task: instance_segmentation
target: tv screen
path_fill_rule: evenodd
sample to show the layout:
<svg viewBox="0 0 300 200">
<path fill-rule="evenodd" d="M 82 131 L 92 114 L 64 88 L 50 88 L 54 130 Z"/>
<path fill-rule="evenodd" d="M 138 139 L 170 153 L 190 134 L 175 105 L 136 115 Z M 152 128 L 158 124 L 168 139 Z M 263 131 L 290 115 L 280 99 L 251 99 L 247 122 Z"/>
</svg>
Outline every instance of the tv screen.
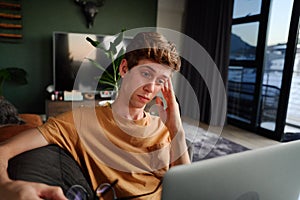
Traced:
<svg viewBox="0 0 300 200">
<path fill-rule="evenodd" d="M 108 35 L 104 35 L 81 33 L 53 32 L 53 68 L 54 86 L 56 91 L 69 91 L 76 90 L 80 91 L 84 93 L 94 93 L 101 90 L 106 90 L 108 86 L 98 84 L 99 79 L 104 72 L 99 69 L 90 61 L 87 58 L 93 59 L 94 60 L 109 71 L 113 71 L 111 64 L 111 62 L 100 48 L 96 48 L 89 43 L 85 38 L 89 37 L 94 40 L 101 42 L 104 46 L 109 45 L 109 42 L 113 40 L 115 36 Z M 130 39 L 125 37 L 123 41 L 118 48 L 122 46 L 126 47 Z"/>
</svg>

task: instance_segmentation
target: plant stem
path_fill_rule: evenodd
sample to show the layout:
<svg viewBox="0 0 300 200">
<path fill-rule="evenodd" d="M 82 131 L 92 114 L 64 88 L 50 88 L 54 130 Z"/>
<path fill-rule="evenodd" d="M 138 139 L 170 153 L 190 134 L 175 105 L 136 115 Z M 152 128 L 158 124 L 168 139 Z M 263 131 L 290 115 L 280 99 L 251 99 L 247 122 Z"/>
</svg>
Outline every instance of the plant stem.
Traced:
<svg viewBox="0 0 300 200">
<path fill-rule="evenodd" d="M 116 72 L 117 70 L 116 69 L 115 60 L 114 60 L 112 51 L 108 52 L 110 53 L 110 57 L 112 62 L 114 73 L 114 79 L 115 85 L 117 81 L 116 76 Z"/>
</svg>

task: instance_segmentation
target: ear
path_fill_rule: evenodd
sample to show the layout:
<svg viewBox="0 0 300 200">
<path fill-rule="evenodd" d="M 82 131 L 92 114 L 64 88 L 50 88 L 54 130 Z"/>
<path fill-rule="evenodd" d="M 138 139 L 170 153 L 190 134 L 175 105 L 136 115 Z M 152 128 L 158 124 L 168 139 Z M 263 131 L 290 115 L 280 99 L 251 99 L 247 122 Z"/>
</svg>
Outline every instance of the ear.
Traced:
<svg viewBox="0 0 300 200">
<path fill-rule="evenodd" d="M 123 77 L 128 71 L 128 64 L 126 59 L 122 59 L 119 67 L 119 72 L 121 77 Z"/>
</svg>

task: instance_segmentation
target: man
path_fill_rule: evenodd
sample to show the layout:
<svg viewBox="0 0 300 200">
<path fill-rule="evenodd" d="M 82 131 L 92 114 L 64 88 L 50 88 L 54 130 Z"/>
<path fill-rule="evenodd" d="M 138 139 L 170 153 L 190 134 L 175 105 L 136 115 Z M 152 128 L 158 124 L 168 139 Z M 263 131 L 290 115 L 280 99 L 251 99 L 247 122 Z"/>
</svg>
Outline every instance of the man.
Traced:
<svg viewBox="0 0 300 200">
<path fill-rule="evenodd" d="M 67 199 L 60 188 L 38 183 L 23 181 L 15 181 L 10 179 L 7 174 L 7 165 L 9 159 L 25 151 L 51 144 L 56 144 L 70 152 L 81 168 L 87 172 L 94 190 L 101 189 L 103 185 L 115 184 L 113 190 L 117 197 L 141 196 L 138 199 L 160 199 L 160 189 L 154 190 L 159 186 L 164 173 L 171 167 L 175 165 L 190 163 L 185 140 L 185 135 L 181 122 L 179 110 L 174 93 L 171 80 L 172 72 L 180 68 L 180 59 L 173 44 L 167 41 L 161 34 L 151 32 L 137 34 L 127 48 L 127 52 L 119 67 L 119 72 L 122 78 L 122 84 L 117 97 L 113 103 L 93 109 L 87 108 L 80 108 L 63 114 L 55 118 L 51 118 L 42 126 L 32 130 L 23 132 L 0 146 L 0 195 L 6 199 Z M 163 109 L 164 105 L 160 97 L 156 98 L 156 102 L 160 107 L 160 117 L 152 116 L 144 110 L 145 106 L 161 91 L 168 108 Z"/>
</svg>

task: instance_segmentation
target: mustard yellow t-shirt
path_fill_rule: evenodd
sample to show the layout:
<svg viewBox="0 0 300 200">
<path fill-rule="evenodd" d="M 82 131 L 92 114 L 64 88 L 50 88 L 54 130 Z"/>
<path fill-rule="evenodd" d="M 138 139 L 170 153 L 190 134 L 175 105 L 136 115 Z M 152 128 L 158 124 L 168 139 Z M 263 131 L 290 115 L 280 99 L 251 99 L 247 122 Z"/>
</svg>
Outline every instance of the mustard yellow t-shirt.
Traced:
<svg viewBox="0 0 300 200">
<path fill-rule="evenodd" d="M 110 105 L 108 105 L 91 108 L 78 108 L 66 113 L 60 115 L 55 118 L 49 118 L 45 124 L 39 127 L 40 131 L 49 143 L 57 144 L 70 152 L 82 167 L 88 172 L 94 189 L 99 185 L 103 183 L 111 183 L 118 179 L 115 189 L 118 197 L 144 194 L 151 192 L 158 186 L 161 179 L 165 172 L 169 169 L 170 157 L 170 148 L 169 146 L 171 141 L 168 130 L 159 117 L 153 116 L 146 112 L 143 119 L 134 121 L 123 118 L 113 112 Z M 160 199 L 161 187 L 157 192 L 139 199 Z"/>
</svg>

